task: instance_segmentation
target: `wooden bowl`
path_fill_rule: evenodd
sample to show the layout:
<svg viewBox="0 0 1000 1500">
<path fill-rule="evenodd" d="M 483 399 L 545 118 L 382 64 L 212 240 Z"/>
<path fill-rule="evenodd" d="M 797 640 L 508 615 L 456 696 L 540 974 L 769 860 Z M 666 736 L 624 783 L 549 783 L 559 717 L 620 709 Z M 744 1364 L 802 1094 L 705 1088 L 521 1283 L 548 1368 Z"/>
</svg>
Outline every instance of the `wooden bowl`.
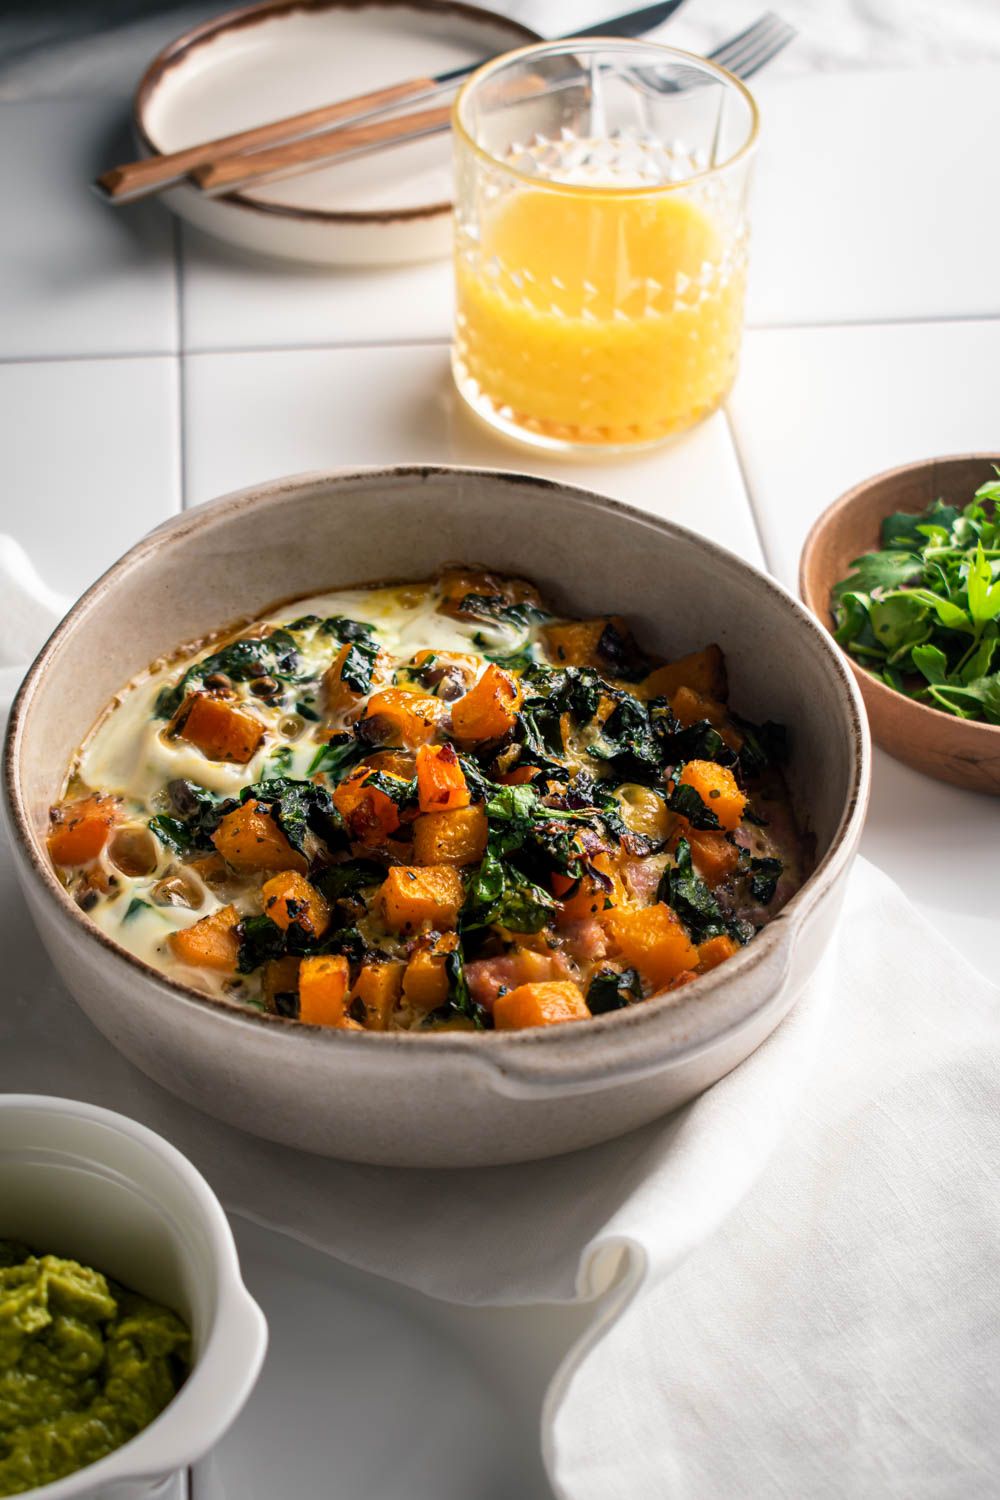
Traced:
<svg viewBox="0 0 1000 1500">
<path fill-rule="evenodd" d="M 994 477 L 993 465 L 1000 462 L 997 454 L 975 454 L 926 460 L 889 470 L 865 481 L 845 493 L 819 517 L 807 537 L 800 560 L 799 587 L 803 602 L 832 632 L 831 589 L 848 574 L 853 559 L 880 546 L 880 522 L 894 511 L 917 512 L 939 498 L 957 505 L 967 504 L 977 487 Z M 876 679 L 849 654 L 845 654 L 859 684 L 867 708 L 873 739 L 894 757 L 930 776 L 973 791 L 1000 795 L 1000 726 L 965 720 L 907 698 Z"/>
</svg>

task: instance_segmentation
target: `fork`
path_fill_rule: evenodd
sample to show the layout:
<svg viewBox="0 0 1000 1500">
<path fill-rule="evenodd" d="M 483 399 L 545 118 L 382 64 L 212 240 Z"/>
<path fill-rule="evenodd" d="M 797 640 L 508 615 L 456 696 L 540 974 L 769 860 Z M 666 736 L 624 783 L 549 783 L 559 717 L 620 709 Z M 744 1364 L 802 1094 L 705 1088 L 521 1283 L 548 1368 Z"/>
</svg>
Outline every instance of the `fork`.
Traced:
<svg viewBox="0 0 1000 1500">
<path fill-rule="evenodd" d="M 441 133 L 450 129 L 450 106 L 403 116 L 372 127 L 344 127 L 303 143 L 293 142 L 286 146 L 195 170 L 192 175 L 204 197 L 215 197 L 305 172 Z M 797 35 L 796 29 L 773 12 L 767 12 L 755 22 L 706 55 L 708 59 L 742 79 L 750 78 L 771 60 Z M 668 76 L 650 69 L 631 70 L 646 92 L 673 93 L 693 87 L 692 70 L 680 68 Z M 245 161 L 246 170 L 238 177 L 234 169 Z M 327 138 L 329 154 L 324 154 L 320 143 Z"/>
</svg>

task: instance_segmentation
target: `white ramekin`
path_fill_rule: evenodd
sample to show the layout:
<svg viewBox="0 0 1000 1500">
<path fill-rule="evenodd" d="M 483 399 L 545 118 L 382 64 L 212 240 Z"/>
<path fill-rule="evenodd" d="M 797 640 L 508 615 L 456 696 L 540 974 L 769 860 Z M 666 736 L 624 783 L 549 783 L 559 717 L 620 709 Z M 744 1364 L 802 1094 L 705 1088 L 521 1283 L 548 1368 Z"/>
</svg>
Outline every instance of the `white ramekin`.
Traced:
<svg viewBox="0 0 1000 1500">
<path fill-rule="evenodd" d="M 157 1491 L 171 1475 L 201 1458 L 227 1430 L 247 1400 L 259 1373 L 267 1345 L 267 1327 L 262 1313 L 243 1284 L 232 1234 L 222 1207 L 205 1180 L 177 1150 L 147 1128 L 113 1112 L 75 1101 L 37 1095 L 0 1095 L 0 1236 L 24 1241 L 39 1251 L 64 1255 L 101 1270 L 135 1290 L 178 1311 L 194 1335 L 192 1371 L 180 1391 L 152 1424 L 115 1452 L 65 1478 L 28 1492 L 45 1500 L 138 1500 Z"/>
</svg>

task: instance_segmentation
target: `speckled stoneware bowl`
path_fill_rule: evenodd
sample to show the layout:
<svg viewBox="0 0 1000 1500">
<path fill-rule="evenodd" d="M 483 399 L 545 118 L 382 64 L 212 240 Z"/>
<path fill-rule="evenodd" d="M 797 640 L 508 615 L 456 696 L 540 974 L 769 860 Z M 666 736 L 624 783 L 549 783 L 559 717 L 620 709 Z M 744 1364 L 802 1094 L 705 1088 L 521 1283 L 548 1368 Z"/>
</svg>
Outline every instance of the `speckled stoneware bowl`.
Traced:
<svg viewBox="0 0 1000 1500">
<path fill-rule="evenodd" d="M 557 1154 L 619 1135 L 689 1100 L 743 1060 L 784 1017 L 822 956 L 835 922 L 865 815 L 870 755 L 866 722 L 854 678 L 825 630 L 787 591 L 721 548 L 678 526 L 571 486 L 507 473 L 417 466 L 302 476 L 254 488 L 177 517 L 140 542 L 87 592 L 54 633 L 28 674 L 12 713 L 5 758 L 5 798 L 19 876 L 44 943 L 65 982 L 88 1016 L 130 1060 L 182 1098 L 236 1126 L 309 1151 L 384 1164 L 450 1166 L 508 1162 Z M 196 993 L 117 948 L 84 916 L 56 879 L 44 849 L 49 805 L 58 797 L 67 762 L 105 704 L 138 669 L 184 642 L 284 599 L 368 581 L 426 578 L 444 561 L 460 559 L 531 577 L 558 609 L 583 615 L 622 610 L 650 650 L 674 657 L 716 640 L 727 654 L 735 708 L 749 717 L 785 721 L 791 732 L 790 778 L 797 808 L 816 838 L 816 871 L 770 926 L 732 960 L 676 993 L 585 1023 L 509 1034 L 346 1033 L 243 1010 Z"/>
</svg>

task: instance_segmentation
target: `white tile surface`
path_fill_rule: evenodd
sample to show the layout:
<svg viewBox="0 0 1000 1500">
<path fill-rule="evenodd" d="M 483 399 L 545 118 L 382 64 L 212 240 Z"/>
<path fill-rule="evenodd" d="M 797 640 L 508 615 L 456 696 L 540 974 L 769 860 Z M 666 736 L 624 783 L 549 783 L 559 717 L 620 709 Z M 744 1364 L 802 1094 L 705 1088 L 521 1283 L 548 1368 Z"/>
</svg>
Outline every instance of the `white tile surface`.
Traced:
<svg viewBox="0 0 1000 1500">
<path fill-rule="evenodd" d="M 1000 231 L 1000 197 L 990 187 L 996 180 L 996 143 L 1000 128 L 1000 67 L 994 64 L 890 73 L 834 74 L 754 81 L 762 112 L 762 143 L 752 207 L 754 227 L 749 316 L 755 325 L 967 316 L 1000 313 L 996 252 Z"/>
<path fill-rule="evenodd" d="M 48 585 L 75 597 L 130 545 L 180 506 L 177 362 L 174 358 L 50 361 L 0 366 L 0 405 L 4 424 L 3 485 L 0 494 L 0 531 L 9 532 L 24 546 Z"/>
<path fill-rule="evenodd" d="M 1000 321 L 987 321 L 759 331 L 747 335 L 741 372 L 729 406 L 735 439 L 744 465 L 771 568 L 786 585 L 795 588 L 800 550 L 813 520 L 848 487 L 882 469 L 926 457 L 975 450 L 998 450 L 997 371 L 1000 360 Z"/>
<path fill-rule="evenodd" d="M 1000 312 L 1000 279 L 995 272 L 995 246 L 1000 236 L 1000 198 L 984 189 L 994 176 L 994 143 L 1000 130 L 1000 67 L 994 64 L 941 69 L 757 79 L 755 85 L 763 113 L 762 143 L 752 206 L 754 229 L 749 317 L 754 326 L 979 315 Z M 450 263 L 374 270 L 315 270 L 231 254 L 200 233 L 184 230 L 184 347 L 195 351 L 391 342 L 448 337 L 452 318 Z"/>
<path fill-rule="evenodd" d="M 114 210 L 101 203 L 88 185 L 102 167 L 135 153 L 127 129 L 127 104 L 118 98 L 65 98 L 35 103 L 0 104 L 0 312 L 0 359 L 171 352 L 177 349 L 178 333 L 173 224 L 165 210 L 155 203 Z"/>
<path fill-rule="evenodd" d="M 450 333 L 453 301 L 451 259 L 412 265 L 365 268 L 308 267 L 239 252 L 186 225 L 182 228 L 183 346 L 192 351 L 369 344 L 443 338 Z"/>
<path fill-rule="evenodd" d="M 893 464 L 951 452 L 998 449 L 995 374 L 1000 350 L 1000 321 L 759 331 L 748 335 L 743 368 L 729 409 L 771 570 L 794 589 L 802 543 L 814 518 L 849 486 Z M 991 799 L 960 791 L 917 774 L 876 749 L 875 780 L 862 851 L 889 874 L 934 923 L 988 973 L 996 971 L 986 940 L 995 920 L 985 894 L 993 886 L 998 808 Z"/>
<path fill-rule="evenodd" d="M 446 347 L 436 345 L 380 349 L 197 355 L 185 359 L 186 497 L 190 505 L 256 482 L 300 471 L 356 464 L 420 461 L 453 462 L 537 473 L 612 495 L 704 532 L 755 563 L 760 561 L 760 549 L 723 414 L 660 450 L 623 460 L 556 462 L 501 440 L 470 416 L 452 390 Z"/>
</svg>

